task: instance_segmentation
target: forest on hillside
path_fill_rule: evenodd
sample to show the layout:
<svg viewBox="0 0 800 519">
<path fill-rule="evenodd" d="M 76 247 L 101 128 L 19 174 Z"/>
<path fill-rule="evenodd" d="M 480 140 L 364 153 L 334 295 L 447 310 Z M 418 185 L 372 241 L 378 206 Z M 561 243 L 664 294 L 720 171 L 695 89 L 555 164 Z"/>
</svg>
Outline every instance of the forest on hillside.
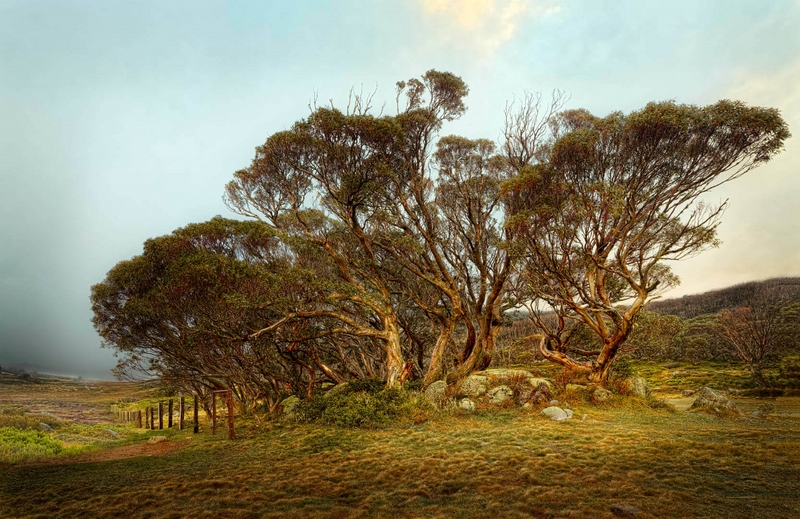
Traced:
<svg viewBox="0 0 800 519">
<path fill-rule="evenodd" d="M 763 298 L 771 302 L 785 301 L 790 302 L 800 302 L 800 277 L 784 277 L 743 283 L 728 287 L 699 294 L 686 295 L 679 298 L 672 298 L 654 301 L 649 305 L 648 309 L 661 315 L 673 315 L 686 319 L 690 319 L 706 314 L 715 314 L 723 310 L 748 306 L 751 301 Z"/>
<path fill-rule="evenodd" d="M 752 372 L 754 385 L 765 387 L 800 387 L 800 278 L 776 278 L 745 283 L 703 293 L 654 302 L 639 314 L 633 329 L 620 352 L 620 359 L 644 361 L 676 361 L 689 362 L 716 361 L 742 363 Z M 498 360 L 508 365 L 523 365 L 542 359 L 535 350 L 530 349 L 525 339 L 538 331 L 523 315 L 517 315 L 499 334 Z M 572 339 L 584 349 L 597 348 L 597 341 L 587 328 L 578 326 Z M 763 374 L 768 368 L 771 372 L 770 377 Z"/>
</svg>

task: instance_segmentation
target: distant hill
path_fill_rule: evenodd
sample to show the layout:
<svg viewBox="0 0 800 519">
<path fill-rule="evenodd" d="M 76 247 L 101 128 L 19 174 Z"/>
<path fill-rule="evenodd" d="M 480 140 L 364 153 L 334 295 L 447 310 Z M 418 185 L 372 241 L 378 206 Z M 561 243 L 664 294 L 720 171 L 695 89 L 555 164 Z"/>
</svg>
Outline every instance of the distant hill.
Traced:
<svg viewBox="0 0 800 519">
<path fill-rule="evenodd" d="M 771 299 L 784 299 L 792 301 L 800 301 L 800 277 L 791 277 L 789 278 L 775 278 L 762 281 L 753 281 L 699 294 L 689 295 L 678 298 L 656 301 L 649 305 L 648 310 L 656 312 L 662 315 L 675 315 L 687 319 L 706 314 L 714 314 L 722 310 L 748 306 L 756 295 L 767 293 Z"/>
</svg>

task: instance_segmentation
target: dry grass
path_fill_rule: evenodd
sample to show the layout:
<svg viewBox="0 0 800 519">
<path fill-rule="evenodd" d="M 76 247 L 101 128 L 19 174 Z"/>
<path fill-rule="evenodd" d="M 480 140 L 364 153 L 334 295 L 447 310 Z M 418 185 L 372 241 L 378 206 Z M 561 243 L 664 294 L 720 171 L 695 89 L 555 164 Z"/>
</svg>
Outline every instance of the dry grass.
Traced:
<svg viewBox="0 0 800 519">
<path fill-rule="evenodd" d="M 651 363 L 641 362 L 633 364 L 636 372 L 647 379 L 649 384 L 654 387 L 659 387 L 664 391 L 678 391 L 684 389 L 698 389 L 707 386 L 717 389 L 744 388 L 752 385 L 752 377 L 744 365 L 739 363 L 735 364 L 723 362 L 706 361 L 701 363 L 688 363 L 684 362 L 666 363 Z"/>
<path fill-rule="evenodd" d="M 612 518 L 612 504 L 633 505 L 641 511 L 636 517 L 794 518 L 800 516 L 800 420 L 782 416 L 766 419 L 723 419 L 701 414 L 649 409 L 644 402 L 617 397 L 600 407 L 576 398 L 571 403 L 576 419 L 556 423 L 524 410 L 484 410 L 474 414 L 454 413 L 419 425 L 375 430 L 342 429 L 327 426 L 277 423 L 258 429 L 251 423 L 238 419 L 237 440 L 173 431 L 142 432 L 117 426 L 123 438 L 118 444 L 141 444 L 148 435 L 165 434 L 186 447 L 177 450 L 141 451 L 146 455 L 119 459 L 111 454 L 124 449 L 99 449 L 91 457 L 55 458 L 43 463 L 0 465 L 0 517 L 223 517 L 242 518 L 459 517 L 470 518 L 543 517 Z M 73 393 L 82 405 L 105 405 L 107 401 L 87 391 Z"/>
<path fill-rule="evenodd" d="M 414 427 L 373 431 L 342 429 L 309 425 L 282 425 L 267 430 L 241 429 L 242 439 L 232 442 L 200 435 L 181 451 L 164 457 L 141 457 L 109 462 L 42 466 L 6 466 L 0 473 L 0 515 L 8 517 L 358 517 L 611 517 L 611 504 L 634 505 L 642 511 L 637 517 L 797 517 L 800 512 L 800 433 L 797 420 L 733 420 L 628 407 L 600 409 L 576 408 L 576 416 L 588 415 L 586 419 L 552 423 L 533 414 L 514 411 L 448 417 Z"/>
<path fill-rule="evenodd" d="M 0 403 L 6 407 L 23 406 L 29 413 L 38 414 L 44 412 L 50 417 L 77 424 L 90 424 L 105 423 L 109 421 L 109 409 L 112 404 L 123 399 L 146 399 L 159 391 L 153 384 L 145 384 L 83 380 L 44 375 L 37 375 L 34 382 L 26 382 L 7 374 L 0 374 Z"/>
</svg>

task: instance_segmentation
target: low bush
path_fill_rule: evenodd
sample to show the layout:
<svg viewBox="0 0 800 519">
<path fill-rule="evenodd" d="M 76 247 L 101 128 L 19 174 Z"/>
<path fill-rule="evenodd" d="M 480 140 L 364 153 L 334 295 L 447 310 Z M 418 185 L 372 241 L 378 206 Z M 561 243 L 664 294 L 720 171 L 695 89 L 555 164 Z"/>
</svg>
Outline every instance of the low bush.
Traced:
<svg viewBox="0 0 800 519">
<path fill-rule="evenodd" d="M 777 386 L 794 389 L 800 389 L 800 356 L 792 355 L 781 359 L 778 370 L 778 378 L 774 381 Z"/>
<path fill-rule="evenodd" d="M 629 384 L 628 380 L 635 374 L 631 362 L 626 358 L 621 358 L 614 363 L 610 369 L 608 380 L 606 387 L 613 392 L 623 394 L 627 392 Z"/>
<path fill-rule="evenodd" d="M 14 463 L 31 458 L 56 455 L 60 453 L 64 450 L 64 446 L 43 432 L 31 430 L 22 430 L 11 427 L 0 427 L 0 462 Z"/>
<path fill-rule="evenodd" d="M 554 384 L 560 394 L 565 391 L 567 384 L 571 384 L 586 385 L 588 382 L 588 375 L 585 373 L 581 373 L 570 370 L 563 366 L 554 376 Z"/>
<path fill-rule="evenodd" d="M 376 428 L 404 422 L 419 423 L 426 421 L 435 408 L 418 392 L 401 389 L 384 389 L 383 383 L 375 384 L 369 378 L 349 383 L 343 390 L 334 393 L 314 396 L 309 400 L 298 403 L 293 409 L 291 414 L 297 421 L 322 423 L 342 427 Z"/>
<path fill-rule="evenodd" d="M 408 391 L 415 391 L 420 392 L 422 389 L 423 379 L 417 379 L 419 380 L 407 381 L 403 384 L 403 388 Z"/>
</svg>

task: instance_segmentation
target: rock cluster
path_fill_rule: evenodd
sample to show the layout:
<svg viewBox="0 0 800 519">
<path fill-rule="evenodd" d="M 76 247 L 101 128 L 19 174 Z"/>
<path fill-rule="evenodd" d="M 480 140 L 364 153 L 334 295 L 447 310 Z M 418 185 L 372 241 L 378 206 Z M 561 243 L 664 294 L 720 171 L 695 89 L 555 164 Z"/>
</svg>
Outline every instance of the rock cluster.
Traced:
<svg viewBox="0 0 800 519">
<path fill-rule="evenodd" d="M 625 384 L 626 392 L 630 395 L 639 398 L 646 399 L 651 396 L 651 391 L 645 379 L 639 376 L 633 376 L 628 378 Z"/>
<path fill-rule="evenodd" d="M 467 398 L 465 398 L 459 401 L 458 407 L 463 410 L 471 412 L 475 410 L 476 406 L 474 402 Z"/>
<path fill-rule="evenodd" d="M 597 387 L 592 394 L 592 400 L 599 403 L 607 401 L 612 395 L 611 392 L 601 387 Z"/>
<path fill-rule="evenodd" d="M 458 388 L 448 387 L 446 381 L 437 381 L 428 386 L 424 393 L 425 397 L 431 402 L 440 407 L 451 400 L 453 406 L 466 411 L 475 411 L 478 401 L 493 405 L 503 405 L 514 399 L 518 405 L 527 408 L 533 405 L 547 403 L 552 399 L 554 387 L 552 382 L 544 378 L 536 377 L 530 372 L 520 369 L 490 369 L 472 375 L 466 378 Z"/>
<path fill-rule="evenodd" d="M 697 396 L 690 409 L 696 409 L 713 412 L 718 414 L 733 413 L 737 413 L 738 410 L 734 402 L 720 393 L 708 387 L 705 387 L 697 392 Z"/>
<path fill-rule="evenodd" d="M 488 398 L 490 403 L 495 404 L 501 404 L 512 398 L 513 394 L 513 390 L 509 386 L 505 385 L 501 385 L 490 390 L 487 393 Z"/>
<path fill-rule="evenodd" d="M 428 386 L 424 393 L 425 397 L 431 402 L 437 405 L 440 405 L 445 402 L 447 398 L 446 393 L 447 388 L 447 384 L 444 380 L 439 380 L 434 382 Z"/>
<path fill-rule="evenodd" d="M 548 417 L 552 420 L 556 421 L 560 421 L 564 420 L 571 419 L 573 415 L 573 411 L 569 409 L 563 409 L 559 407 L 554 406 L 550 406 L 542 410 L 540 414 Z"/>
<path fill-rule="evenodd" d="M 610 507 L 610 511 L 615 515 L 621 517 L 629 517 L 637 515 L 639 511 L 637 508 L 629 505 L 623 505 L 615 504 Z"/>
<path fill-rule="evenodd" d="M 460 389 L 460 394 L 466 397 L 471 398 L 479 397 L 486 394 L 489 380 L 487 376 L 473 375 L 466 378 L 463 382 Z"/>
</svg>

